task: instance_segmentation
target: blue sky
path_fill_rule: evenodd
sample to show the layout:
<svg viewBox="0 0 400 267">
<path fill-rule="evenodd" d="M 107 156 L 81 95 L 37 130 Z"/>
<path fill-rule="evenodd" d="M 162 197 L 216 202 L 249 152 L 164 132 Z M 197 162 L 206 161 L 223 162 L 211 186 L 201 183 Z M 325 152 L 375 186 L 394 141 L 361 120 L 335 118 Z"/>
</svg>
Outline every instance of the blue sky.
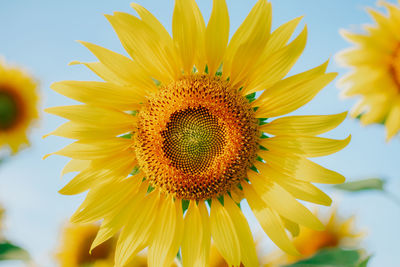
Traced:
<svg viewBox="0 0 400 267">
<path fill-rule="evenodd" d="M 129 0 L 106 1 L 92 0 L 80 1 L 14 0 L 0 2 L 0 54 L 9 62 L 24 66 L 40 81 L 42 108 L 70 104 L 70 100 L 51 91 L 48 87 L 52 82 L 62 80 L 94 80 L 98 78 L 81 66 L 66 66 L 71 60 L 94 61 L 93 56 L 75 40 L 89 41 L 123 53 L 122 48 L 110 25 L 102 15 L 118 11 L 132 12 Z M 67 180 L 60 180 L 60 172 L 67 159 L 53 156 L 43 162 L 43 155 L 63 147 L 69 141 L 58 137 L 40 138 L 62 123 L 62 119 L 42 113 L 42 119 L 31 135 L 32 147 L 24 151 L 0 167 L 0 201 L 7 209 L 7 237 L 29 250 L 40 266 L 54 266 L 52 258 L 58 242 L 60 229 L 82 200 L 83 196 L 62 196 L 57 192 Z M 364 8 L 376 5 L 374 0 L 338 0 L 332 1 L 310 0 L 271 0 L 273 7 L 273 28 L 295 17 L 303 16 L 302 25 L 307 24 L 309 34 L 307 46 L 304 53 L 292 71 L 296 73 L 320 64 L 348 45 L 338 34 L 339 28 L 356 28 L 371 21 Z M 348 118 L 342 125 L 326 136 L 344 138 L 351 134 L 353 140 L 346 149 L 329 157 L 319 158 L 318 162 L 345 175 L 349 180 L 377 176 L 387 178 L 389 191 L 400 196 L 400 166 L 398 162 L 400 151 L 400 137 L 387 144 L 384 139 L 384 129 L 380 125 L 361 127 L 357 121 Z M 332 192 L 338 202 L 340 213 L 345 216 L 356 214 L 358 227 L 369 232 L 362 245 L 374 255 L 370 266 L 395 267 L 398 261 L 400 208 L 379 193 L 366 193 L 351 195 Z M 356 100 L 339 98 L 339 91 L 333 82 L 328 86 L 310 103 L 295 114 L 331 114 L 349 110 Z M 156 15 L 170 32 L 174 0 L 142 0 L 137 2 L 143 5 Z M 231 35 L 240 24 L 256 1 L 228 0 L 231 22 Z M 208 20 L 212 4 L 212 0 L 202 0 L 199 5 Z M 328 70 L 338 72 L 340 76 L 347 72 L 331 60 Z M 255 220 L 251 219 L 252 228 L 258 229 Z M 8 263 L 0 266 L 12 266 Z"/>
</svg>

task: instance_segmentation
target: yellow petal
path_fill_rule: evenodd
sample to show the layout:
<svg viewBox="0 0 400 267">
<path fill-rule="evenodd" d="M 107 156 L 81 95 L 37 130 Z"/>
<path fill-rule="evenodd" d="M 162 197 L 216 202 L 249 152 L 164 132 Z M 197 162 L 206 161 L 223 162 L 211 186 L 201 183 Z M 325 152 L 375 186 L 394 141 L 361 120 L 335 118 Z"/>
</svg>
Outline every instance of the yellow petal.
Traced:
<svg viewBox="0 0 400 267">
<path fill-rule="evenodd" d="M 176 211 L 174 201 L 172 197 L 165 197 L 161 196 L 159 205 L 158 210 L 158 215 L 157 219 L 154 223 L 153 234 L 153 240 L 149 246 L 148 255 L 148 266 L 153 267 L 170 267 L 172 259 L 167 259 L 167 257 L 174 241 L 177 228 L 176 219 Z M 172 253 L 176 255 L 178 251 L 177 247 L 175 251 Z"/>
<path fill-rule="evenodd" d="M 290 77 L 285 80 L 266 90 L 264 92 L 253 106 L 258 106 L 259 108 L 256 112 L 256 117 L 261 118 L 269 118 L 284 115 L 293 111 L 301 107 L 313 99 L 315 95 L 334 79 L 338 75 L 335 73 L 326 73 L 328 74 L 315 75 L 314 78 L 299 82 L 299 77 Z"/>
<path fill-rule="evenodd" d="M 295 179 L 310 182 L 329 184 L 337 184 L 345 182 L 345 177 L 338 173 L 323 167 L 303 157 L 297 156 L 293 156 L 276 152 L 268 151 L 264 151 L 260 150 L 257 155 L 261 156 L 267 163 L 266 164 L 277 171 Z"/>
<path fill-rule="evenodd" d="M 96 125 L 85 124 L 72 122 L 73 121 L 68 121 L 62 125 L 52 132 L 43 137 L 51 136 L 50 135 L 79 140 L 108 139 L 125 133 L 130 132 L 133 126 L 130 124 L 125 127 L 112 128 Z"/>
<path fill-rule="evenodd" d="M 199 210 L 195 201 L 190 201 L 189 207 L 186 214 L 184 222 L 184 232 L 181 250 L 182 252 L 182 258 L 183 266 L 187 266 L 202 267 L 200 254 L 201 256 L 203 241 L 203 225 L 201 217 Z"/>
<path fill-rule="evenodd" d="M 258 258 L 257 255 L 255 245 L 252 234 L 247 221 L 239 207 L 235 203 L 235 202 L 227 196 L 224 199 L 224 206 L 230 217 L 233 223 L 239 240 L 240 246 L 241 263 L 245 266 L 259 266 Z"/>
<path fill-rule="evenodd" d="M 86 160 L 76 160 L 72 159 L 65 165 L 61 173 L 61 176 L 63 176 L 68 173 L 73 172 L 77 172 L 82 171 L 90 166 L 90 162 L 92 161 Z"/>
<path fill-rule="evenodd" d="M 337 127 L 347 116 L 347 112 L 331 115 L 320 115 L 298 116 L 293 116 L 283 117 L 275 120 L 260 127 L 260 130 L 273 135 L 318 135 L 329 131 Z"/>
<path fill-rule="evenodd" d="M 201 13 L 195 1 L 193 0 L 176 0 L 174 9 L 172 25 L 173 37 L 179 52 L 181 60 L 183 64 L 183 69 L 186 74 L 190 74 L 195 63 L 199 71 L 203 72 L 205 64 L 204 60 L 205 54 L 204 39 L 205 41 L 205 23 Z M 204 62 L 199 61 L 200 57 Z"/>
<path fill-rule="evenodd" d="M 247 183 L 243 183 L 243 189 L 245 196 L 252 211 L 259 222 L 261 226 L 265 232 L 274 243 L 280 248 L 286 252 L 293 255 L 299 255 L 296 249 L 287 235 L 283 226 L 283 223 L 279 215 L 264 202 L 258 195 L 255 191 L 253 187 Z"/>
<path fill-rule="evenodd" d="M 301 204 L 291 195 L 279 185 L 262 177 L 263 174 L 258 174 L 252 171 L 248 171 L 248 177 L 253 187 L 262 200 L 266 203 L 273 209 L 277 211 L 280 215 L 285 217 L 294 222 L 316 230 L 323 230 L 324 228 L 323 224 L 306 208 Z"/>
<path fill-rule="evenodd" d="M 136 254 L 147 246 L 153 235 L 153 229 L 159 205 L 159 194 L 156 189 L 144 198 L 142 202 L 138 204 L 134 210 L 132 210 L 132 216 L 123 229 L 117 243 L 115 257 L 115 267 L 122 267 L 129 263 Z"/>
<path fill-rule="evenodd" d="M 125 80 L 124 79 L 120 77 L 115 73 L 104 65 L 103 63 L 99 62 L 87 62 L 73 61 L 68 64 L 70 65 L 76 65 L 80 64 L 84 65 L 88 68 L 105 81 L 108 82 L 114 83 L 120 85 L 130 85 L 130 82 Z"/>
<path fill-rule="evenodd" d="M 305 47 L 306 42 L 307 38 L 307 28 L 305 27 L 298 37 L 288 45 L 282 48 L 273 54 L 268 56 L 263 62 L 261 58 L 259 63 L 251 75 L 250 82 L 248 86 L 244 90 L 244 94 L 248 94 L 262 90 L 268 89 L 285 77 L 300 56 Z"/>
<path fill-rule="evenodd" d="M 199 266 L 209 266 L 210 253 L 211 239 L 210 218 L 206 205 L 203 201 L 198 202 L 198 206 L 201 218 L 202 224 L 202 233 L 203 231 L 202 243 L 200 249 Z"/>
<path fill-rule="evenodd" d="M 148 25 L 138 18 L 129 14 L 120 12 L 114 12 L 114 16 L 106 15 L 106 17 L 112 25 L 125 49 L 132 58 L 145 72 L 147 74 L 163 83 L 167 83 L 177 77 L 179 71 L 176 66 L 176 61 L 170 56 L 174 56 L 167 52 L 171 52 L 172 48 L 166 46 L 163 39 Z"/>
<path fill-rule="evenodd" d="M 174 238 L 172 242 L 172 244 L 168 251 L 168 253 L 166 257 L 166 262 L 173 262 L 176 257 L 178 251 L 181 246 L 184 232 L 184 227 L 183 216 L 182 205 L 181 201 L 175 201 L 174 204 L 175 208 L 176 220 L 176 225 Z"/>
<path fill-rule="evenodd" d="M 208 69 L 210 75 L 214 75 L 218 69 L 222 62 L 229 38 L 229 17 L 227 5 L 225 0 L 213 0 L 213 7 L 210 19 L 207 26 L 205 34 L 205 49 L 207 61 Z"/>
<path fill-rule="evenodd" d="M 142 175 L 137 177 L 132 177 L 123 181 L 111 183 L 103 184 L 89 191 L 84 201 L 73 215 L 71 218 L 71 222 L 76 223 L 89 223 L 94 222 L 106 217 L 116 209 L 123 207 L 127 201 L 132 199 L 135 195 L 143 187 L 139 187 Z"/>
<path fill-rule="evenodd" d="M 262 61 L 272 54 L 276 52 L 282 48 L 287 44 L 294 32 L 299 23 L 302 18 L 303 17 L 298 17 L 278 27 L 271 35 L 266 46 L 262 55 Z"/>
<path fill-rule="evenodd" d="M 141 88 L 136 89 L 136 88 L 125 86 L 120 86 L 112 83 L 98 82 L 74 81 L 63 81 L 54 83 L 50 86 L 53 90 L 68 97 L 83 103 L 104 106 L 126 111 L 136 110 L 140 108 L 139 103 L 144 102 L 145 98 L 145 91 Z"/>
<path fill-rule="evenodd" d="M 228 211 L 221 205 L 217 199 L 213 199 L 211 207 L 210 222 L 211 230 L 211 234 L 214 241 L 216 247 L 226 261 L 230 266 L 239 266 L 241 257 L 240 241 L 235 229 L 234 223 L 229 215 Z"/>
<path fill-rule="evenodd" d="M 97 45 L 86 42 L 81 41 L 81 43 L 91 51 L 100 61 L 104 66 L 106 68 L 117 76 L 124 81 L 125 81 L 124 85 L 128 85 L 132 86 L 136 88 L 140 88 L 152 91 L 156 91 L 156 87 L 150 76 L 145 73 L 138 65 L 138 64 L 126 57 L 122 55 Z"/>
<path fill-rule="evenodd" d="M 137 117 L 128 114 L 114 109 L 107 108 L 90 105 L 75 105 L 71 106 L 65 106 L 53 107 L 45 109 L 45 112 L 62 117 L 77 123 L 89 124 L 94 127 L 119 128 L 124 128 L 129 131 L 129 129 L 131 130 L 136 123 Z"/>
<path fill-rule="evenodd" d="M 256 162 L 255 166 L 260 172 L 264 177 L 268 177 L 269 180 L 273 181 L 278 184 L 284 189 L 289 192 L 292 196 L 298 199 L 322 205 L 329 206 L 331 205 L 332 201 L 329 196 L 310 183 L 294 179 L 281 173 L 274 170 L 264 163 Z"/>
<path fill-rule="evenodd" d="M 389 140 L 399 132 L 400 128 L 400 100 L 398 100 L 396 104 L 394 104 L 390 111 L 390 112 L 388 115 L 386 122 L 385 121 L 387 131 L 386 138 L 388 140 Z"/>
<path fill-rule="evenodd" d="M 101 159 L 108 158 L 106 159 L 111 159 L 125 151 L 129 150 L 132 146 L 132 140 L 121 138 L 109 138 L 111 139 L 99 140 L 89 140 L 77 141 L 71 144 L 56 152 L 47 155 L 43 158 L 46 158 L 51 155 L 59 155 L 76 159 L 86 160 Z"/>
<path fill-rule="evenodd" d="M 94 241 L 93 242 L 90 250 L 92 250 L 96 247 L 112 237 L 118 233 L 132 216 L 132 211 L 134 211 L 139 202 L 144 198 L 147 189 L 139 192 L 130 198 L 126 205 L 121 208 L 117 208 L 112 211 L 107 217 L 105 217 L 102 223 Z"/>
<path fill-rule="evenodd" d="M 131 173 L 136 161 L 135 156 L 130 159 L 123 157 L 123 158 L 110 161 L 105 165 L 103 169 L 93 168 L 88 168 L 80 173 L 76 176 L 66 185 L 58 192 L 65 195 L 72 195 L 81 193 L 96 185 L 103 183 L 106 183 L 110 180 L 117 181 L 127 177 Z"/>
<path fill-rule="evenodd" d="M 271 138 L 263 139 L 259 143 L 270 151 L 274 151 L 291 154 L 296 154 L 301 155 L 305 157 L 319 157 L 329 155 L 337 152 L 341 150 L 348 145 L 351 139 L 351 136 L 345 139 L 341 140 L 332 139 L 320 137 L 310 136 L 285 136 L 276 136 Z"/>
<path fill-rule="evenodd" d="M 229 77 L 232 84 L 236 86 L 240 86 L 244 84 L 250 74 L 257 70 L 256 69 L 257 65 L 254 63 L 258 61 L 259 56 L 264 49 L 270 35 L 271 21 L 271 3 L 269 3 L 265 0 L 259 0 L 250 12 L 242 24 L 233 36 L 227 48 L 223 66 L 223 73 L 224 77 Z"/>
</svg>

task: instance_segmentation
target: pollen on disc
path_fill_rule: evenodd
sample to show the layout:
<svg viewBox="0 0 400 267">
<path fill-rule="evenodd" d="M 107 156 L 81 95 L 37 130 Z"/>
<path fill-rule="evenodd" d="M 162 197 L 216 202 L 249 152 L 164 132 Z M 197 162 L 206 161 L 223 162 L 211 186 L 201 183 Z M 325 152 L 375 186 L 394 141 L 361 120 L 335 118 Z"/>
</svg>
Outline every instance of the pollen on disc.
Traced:
<svg viewBox="0 0 400 267">
<path fill-rule="evenodd" d="M 257 146 L 258 129 L 254 113 L 248 101 L 235 89 L 230 87 L 229 82 L 222 80 L 218 77 L 211 77 L 207 75 L 190 75 L 163 87 L 145 103 L 143 108 L 139 113 L 138 127 L 135 137 L 136 152 L 139 164 L 153 186 L 157 187 L 179 199 L 202 200 L 214 197 L 227 192 L 231 187 L 236 185 L 246 176 L 246 172 L 254 160 Z"/>
</svg>

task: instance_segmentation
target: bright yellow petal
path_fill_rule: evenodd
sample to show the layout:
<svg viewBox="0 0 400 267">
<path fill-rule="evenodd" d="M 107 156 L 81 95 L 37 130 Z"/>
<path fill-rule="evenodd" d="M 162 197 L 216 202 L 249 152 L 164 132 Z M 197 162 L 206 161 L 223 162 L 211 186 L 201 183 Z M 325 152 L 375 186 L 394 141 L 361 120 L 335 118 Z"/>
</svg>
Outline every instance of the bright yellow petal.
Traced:
<svg viewBox="0 0 400 267">
<path fill-rule="evenodd" d="M 110 69 L 100 62 L 87 62 L 73 61 L 68 64 L 70 65 L 77 65 L 81 64 L 86 66 L 88 68 L 105 81 L 113 83 L 119 85 L 130 85 L 129 81 L 127 81 L 120 77 Z"/>
<path fill-rule="evenodd" d="M 279 215 L 264 202 L 258 195 L 255 191 L 252 186 L 247 183 L 243 183 L 243 190 L 247 201 L 254 214 L 265 232 L 272 241 L 280 248 L 286 252 L 295 255 L 299 255 L 296 249 L 287 235 L 283 226 L 283 223 Z"/>
<path fill-rule="evenodd" d="M 280 26 L 273 32 L 272 33 L 264 50 L 261 61 L 262 61 L 282 48 L 287 44 L 293 34 L 295 30 L 302 18 L 303 17 L 298 17 Z"/>
<path fill-rule="evenodd" d="M 268 151 L 259 150 L 258 155 L 262 157 L 266 161 L 268 166 L 275 169 L 275 170 L 295 179 L 310 182 L 329 184 L 337 184 L 345 182 L 345 177 L 338 173 L 323 167 L 303 157 L 297 156 L 291 156 L 283 153 Z"/>
<path fill-rule="evenodd" d="M 264 49 L 270 35 L 271 21 L 271 4 L 264 0 L 259 0 L 250 12 L 242 24 L 233 36 L 227 48 L 223 66 L 223 73 L 224 77 L 230 77 L 230 80 L 233 85 L 239 86 L 243 85 L 248 78 L 249 74 L 256 71 L 256 63 L 259 57 L 259 56 Z"/>
<path fill-rule="evenodd" d="M 172 26 L 173 38 L 179 51 L 181 60 L 183 64 L 183 69 L 186 74 L 191 74 L 195 63 L 200 73 L 204 71 L 205 64 L 204 60 L 205 54 L 204 39 L 205 41 L 205 23 L 202 15 L 195 1 L 193 0 L 176 0 L 174 9 Z M 202 61 L 199 60 L 200 57 Z"/>
<path fill-rule="evenodd" d="M 267 90 L 273 86 L 283 78 L 284 78 L 296 62 L 300 56 L 305 47 L 306 42 L 307 38 L 307 28 L 305 27 L 298 37 L 288 45 L 282 48 L 267 58 L 263 61 L 260 60 L 260 62 L 257 67 L 251 75 L 250 82 L 248 86 L 244 90 L 243 94 L 248 94 L 262 90 L 266 89 Z"/>
<path fill-rule="evenodd" d="M 259 264 L 256 250 L 255 245 L 252 234 L 247 221 L 239 207 L 236 204 L 228 195 L 224 199 L 224 206 L 226 210 L 231 218 L 235 228 L 239 240 L 240 246 L 241 263 L 245 266 L 259 266 Z"/>
<path fill-rule="evenodd" d="M 400 131 L 400 100 L 398 100 L 397 103 L 394 104 L 389 113 L 387 119 L 385 123 L 386 124 L 387 132 L 386 137 L 388 141 Z"/>
<path fill-rule="evenodd" d="M 216 247 L 226 261 L 230 266 L 239 266 L 241 257 L 242 257 L 241 253 L 240 241 L 238 236 L 236 232 L 234 223 L 229 215 L 228 211 L 221 205 L 217 199 L 213 199 L 211 207 L 210 222 L 211 230 L 211 234 L 214 241 Z"/>
<path fill-rule="evenodd" d="M 277 211 L 280 215 L 285 217 L 294 222 L 305 226 L 313 229 L 320 230 L 324 229 L 323 224 L 306 208 L 296 200 L 296 199 L 280 186 L 276 183 L 267 180 L 267 178 L 262 178 L 262 174 L 258 174 L 252 171 L 248 171 L 248 177 L 253 187 L 262 200 L 266 203 L 273 209 Z"/>
<path fill-rule="evenodd" d="M 200 266 L 209 266 L 211 239 L 210 217 L 205 203 L 201 200 L 198 205 L 199 210 L 202 222 L 202 233 L 203 231 L 202 244 L 199 250 L 201 250 L 199 260 Z"/>
<path fill-rule="evenodd" d="M 122 55 L 97 45 L 86 42 L 81 41 L 81 43 L 91 51 L 100 61 L 104 66 L 106 68 L 117 76 L 124 81 L 125 81 L 124 85 L 128 85 L 136 88 L 147 89 L 145 90 L 155 91 L 156 87 L 150 76 L 145 73 L 138 65 L 138 64 L 126 57 Z M 99 71 L 98 67 L 96 70 Z M 103 70 L 104 68 L 100 69 Z"/>
<path fill-rule="evenodd" d="M 125 49 L 132 58 L 147 74 L 163 83 L 167 83 L 177 77 L 179 71 L 176 65 L 176 60 L 174 60 L 168 52 L 173 49 L 165 46 L 164 45 L 163 40 L 151 27 L 141 20 L 136 17 L 126 13 L 118 12 L 114 12 L 114 16 L 106 15 L 106 17 L 112 25 Z"/>
<path fill-rule="evenodd" d="M 351 139 L 351 136 L 345 139 L 341 140 L 332 139 L 320 137 L 310 136 L 282 136 L 284 135 L 270 138 L 264 139 L 258 143 L 266 148 L 271 151 L 293 154 L 297 154 L 306 157 L 319 157 L 329 155 L 337 152 L 341 150 L 348 145 Z"/>
<path fill-rule="evenodd" d="M 77 81 L 64 81 L 51 84 L 51 88 L 55 91 L 68 97 L 83 103 L 104 106 L 126 111 L 136 110 L 140 108 L 139 103 L 144 102 L 146 93 L 142 88 L 136 88 L 125 86 L 120 86 L 112 83 Z"/>
<path fill-rule="evenodd" d="M 229 38 L 229 17 L 227 5 L 225 0 L 213 0 L 213 7 L 210 19 L 207 26 L 205 34 L 205 49 L 207 61 L 208 71 L 210 75 L 214 75 L 218 69 L 222 62 Z"/>
<path fill-rule="evenodd" d="M 203 267 L 200 256 L 202 251 L 203 231 L 203 226 L 201 216 L 199 210 L 195 201 L 190 201 L 189 207 L 186 214 L 184 222 L 184 235 L 181 248 L 182 252 L 182 258 L 183 266 Z"/>
<path fill-rule="evenodd" d="M 260 172 L 264 177 L 268 177 L 269 180 L 273 181 L 278 184 L 287 191 L 294 197 L 298 199 L 322 205 L 329 206 L 331 205 L 332 201 L 329 196 L 313 185 L 311 183 L 298 180 L 292 178 L 274 170 L 264 163 L 256 162 L 255 166 Z"/>
<path fill-rule="evenodd" d="M 63 176 L 68 173 L 74 172 L 78 172 L 83 170 L 89 167 L 91 162 L 92 161 L 86 160 L 76 160 L 72 159 L 65 165 L 61 173 L 61 176 Z"/>
<path fill-rule="evenodd" d="M 56 152 L 48 154 L 43 158 L 46 158 L 51 155 L 58 155 L 72 158 L 77 159 L 85 160 L 102 159 L 106 158 L 109 159 L 113 159 L 115 155 L 119 154 L 130 149 L 133 145 L 131 140 L 123 138 L 109 138 L 111 139 L 99 140 L 91 140 L 77 141 L 71 144 Z"/>
<path fill-rule="evenodd" d="M 254 106 L 258 106 L 259 108 L 256 112 L 256 117 L 261 118 L 267 118 L 280 116 L 291 112 L 301 107 L 313 99 L 315 95 L 334 79 L 338 75 L 335 73 L 328 73 L 326 74 L 316 75 L 311 79 L 299 82 L 299 77 L 294 76 L 280 82 L 265 91 L 253 105 Z"/>
<path fill-rule="evenodd" d="M 87 124 L 94 126 L 110 128 L 125 128 L 128 130 L 133 128 L 137 121 L 137 117 L 128 114 L 123 112 L 118 111 L 114 109 L 105 108 L 91 105 L 74 105 L 72 106 L 62 106 L 49 108 L 45 109 L 45 112 L 65 118 L 72 121 L 76 123 L 80 123 Z"/>
<path fill-rule="evenodd" d="M 132 216 L 123 229 L 117 242 L 115 257 L 115 267 L 122 267 L 129 263 L 136 254 L 147 246 L 153 235 L 153 229 L 159 205 L 159 192 L 156 190 L 146 196 L 141 203 L 137 205 L 135 210 L 132 210 Z"/>
<path fill-rule="evenodd" d="M 159 205 L 158 210 L 158 215 L 157 219 L 154 223 L 153 234 L 153 240 L 149 246 L 148 255 L 148 267 L 169 267 L 174 259 L 172 258 L 168 258 L 168 254 L 176 255 L 178 251 L 178 247 L 172 246 L 175 239 L 176 234 L 178 230 L 177 226 L 177 217 L 175 205 L 173 197 L 165 197 L 165 198 L 161 196 Z M 177 249 L 174 252 L 173 249 Z"/>
<path fill-rule="evenodd" d="M 113 181 L 117 181 L 127 177 L 131 173 L 136 161 L 135 157 L 129 158 L 123 157 L 119 161 L 118 159 L 108 162 L 104 167 L 104 169 L 93 168 L 89 168 L 83 171 L 76 176 L 66 185 L 58 192 L 65 195 L 72 195 L 81 193 L 87 190 L 96 185 L 107 182 L 112 179 Z"/>
<path fill-rule="evenodd" d="M 108 216 L 106 215 L 112 212 L 116 209 L 123 207 L 127 200 L 131 200 L 139 189 L 139 186 L 141 181 L 140 176 L 136 177 L 135 176 L 120 182 L 104 184 L 90 190 L 85 199 L 78 209 L 71 218 L 71 222 L 76 223 L 89 223 L 97 221 Z"/>
<path fill-rule="evenodd" d="M 347 112 L 331 115 L 325 115 L 293 116 L 283 117 L 275 120 L 260 127 L 260 131 L 262 131 L 274 135 L 318 135 L 329 131 L 337 127 L 347 116 Z"/>
</svg>

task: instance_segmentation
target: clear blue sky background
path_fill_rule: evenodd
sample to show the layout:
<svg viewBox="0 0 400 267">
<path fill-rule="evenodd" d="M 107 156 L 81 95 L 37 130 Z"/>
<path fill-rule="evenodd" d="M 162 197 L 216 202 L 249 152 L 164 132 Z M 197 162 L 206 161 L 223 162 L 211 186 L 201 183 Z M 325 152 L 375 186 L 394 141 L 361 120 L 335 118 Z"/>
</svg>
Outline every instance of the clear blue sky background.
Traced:
<svg viewBox="0 0 400 267">
<path fill-rule="evenodd" d="M 88 51 L 74 40 L 90 41 L 116 51 L 123 52 L 118 40 L 111 27 L 102 15 L 118 11 L 133 12 L 129 6 L 130 0 L 105 1 L 93 0 L 80 1 L 26 0 L 1 1 L 0 2 L 0 53 L 7 61 L 25 66 L 41 81 L 42 107 L 65 105 L 73 102 L 49 90 L 49 86 L 52 82 L 66 79 L 79 80 L 90 80 L 97 79 L 90 71 L 80 66 L 67 67 L 67 63 L 73 60 L 90 61 L 95 60 Z M 38 128 L 31 135 L 32 146 L 0 167 L 0 202 L 7 207 L 7 237 L 29 250 L 39 266 L 56 266 L 51 257 L 58 244 L 60 228 L 82 200 L 83 196 L 64 197 L 56 192 L 66 181 L 59 178 L 61 170 L 67 159 L 53 156 L 43 162 L 43 155 L 63 147 L 69 141 L 54 137 L 44 140 L 40 137 L 62 123 L 62 119 L 44 114 Z M 306 50 L 291 73 L 300 72 L 321 63 L 348 45 L 338 34 L 339 28 L 356 28 L 361 24 L 371 22 L 363 7 L 375 5 L 375 0 L 271 0 L 273 7 L 273 28 L 293 18 L 304 15 L 303 23 L 309 26 L 309 36 Z M 318 160 L 321 164 L 344 174 L 349 180 L 375 176 L 388 178 L 387 189 L 400 196 L 400 137 L 387 144 L 384 140 L 384 128 L 378 125 L 362 128 L 356 120 L 348 119 L 328 136 L 344 138 L 351 133 L 353 137 L 351 144 L 341 152 Z M 354 195 L 342 194 L 332 191 L 339 203 L 340 213 L 345 216 L 356 214 L 358 227 L 368 230 L 369 234 L 362 244 L 374 256 L 370 266 L 381 267 L 399 267 L 400 207 L 378 193 L 365 193 Z M 356 100 L 340 100 L 338 90 L 333 82 L 327 87 L 310 103 L 295 113 L 300 114 L 331 114 L 350 109 Z M 173 0 L 140 0 L 139 2 L 155 14 L 170 31 L 171 26 Z M 256 1 L 228 0 L 231 19 L 231 35 L 240 24 Z M 205 18 L 209 18 L 212 0 L 202 0 L 200 6 Z M 329 69 L 343 75 L 347 70 L 339 68 L 332 59 Z M 257 223 L 252 219 L 251 226 L 257 229 Z M 21 266 L 8 263 L 0 266 Z"/>
</svg>

